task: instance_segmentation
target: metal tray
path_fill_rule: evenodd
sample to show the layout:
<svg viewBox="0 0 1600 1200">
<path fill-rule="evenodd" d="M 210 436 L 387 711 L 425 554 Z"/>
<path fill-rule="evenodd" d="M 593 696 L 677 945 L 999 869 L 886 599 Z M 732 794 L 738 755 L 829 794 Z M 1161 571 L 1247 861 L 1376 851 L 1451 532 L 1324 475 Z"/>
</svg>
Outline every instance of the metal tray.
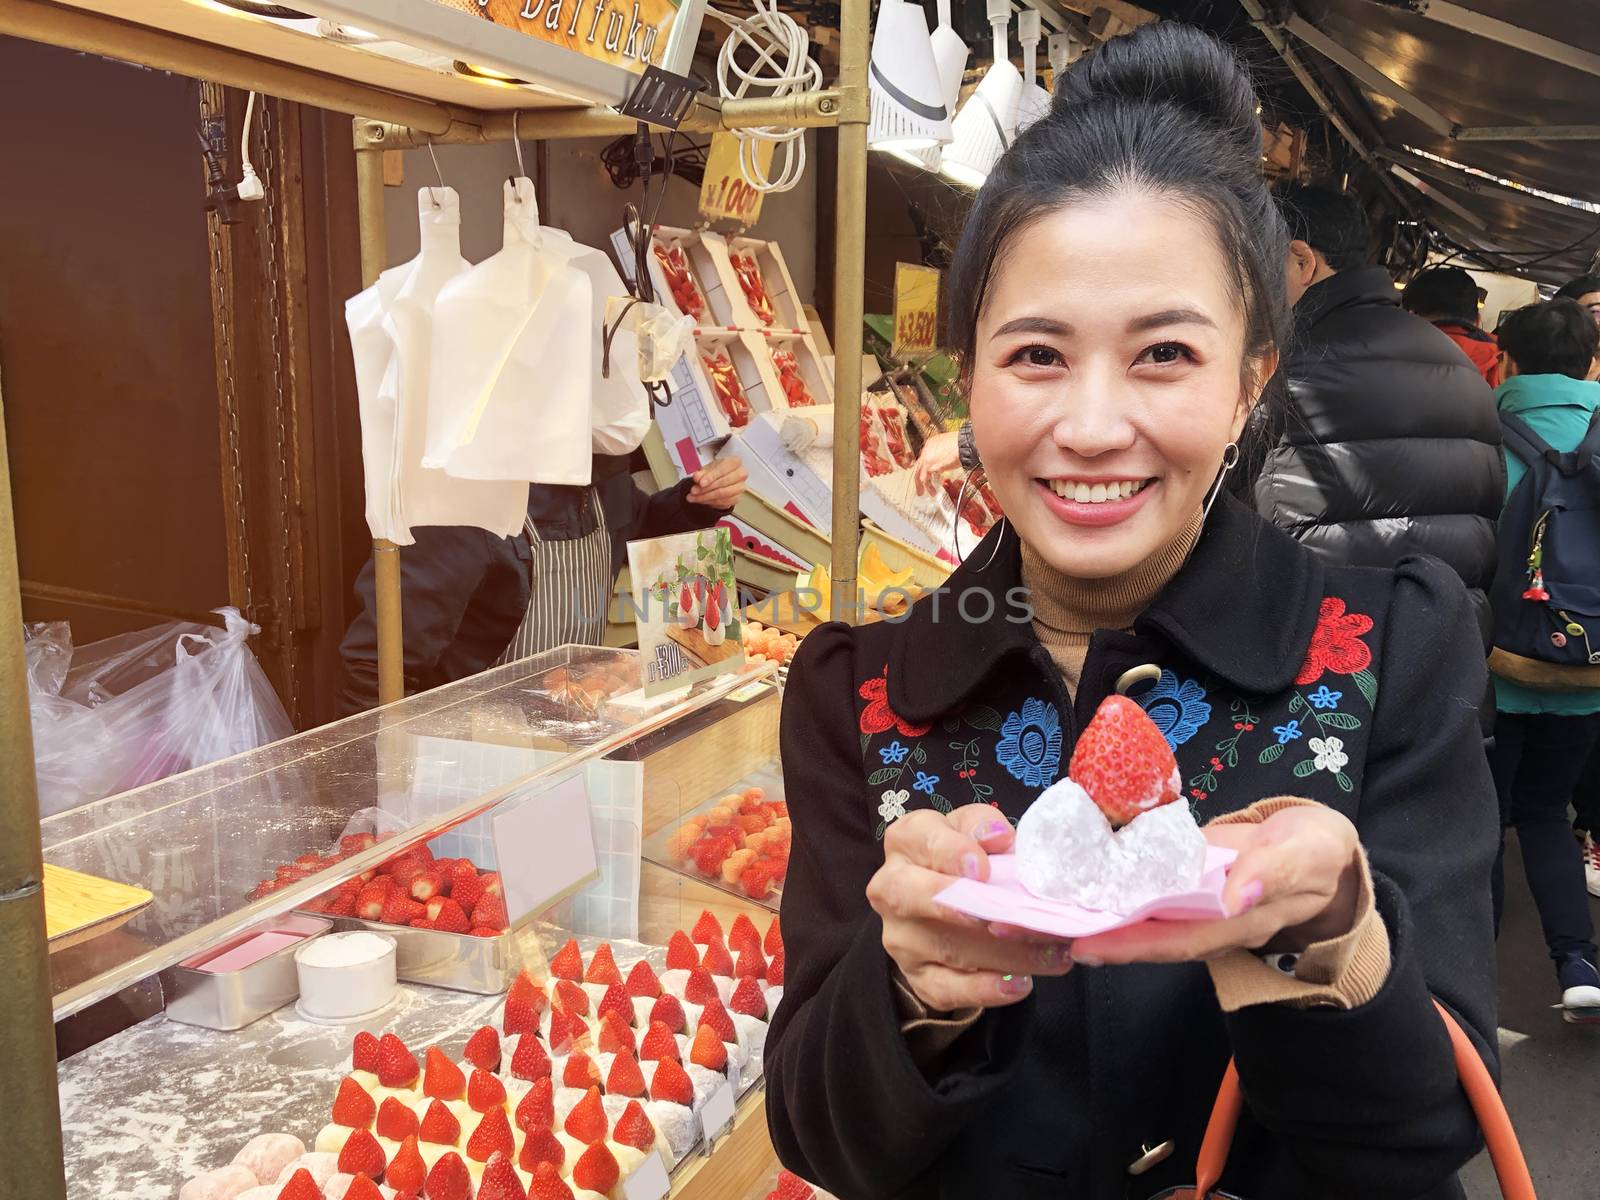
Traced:
<svg viewBox="0 0 1600 1200">
<path fill-rule="evenodd" d="M 273 918 L 245 929 L 229 941 L 200 957 L 203 962 L 256 935 L 283 929 L 300 933 L 304 936 L 246 967 L 230 972 L 209 972 L 180 963 L 160 973 L 168 1017 L 174 1021 L 224 1031 L 236 1031 L 296 1000 L 299 990 L 294 954 L 300 946 L 331 929 L 333 922 L 314 914 L 294 913 Z"/>
<path fill-rule="evenodd" d="M 778 884 L 766 898 L 758 900 L 751 897 L 740 887 L 728 884 L 721 876 L 712 877 L 701 874 L 693 863 L 678 858 L 669 852 L 669 842 L 687 820 L 700 816 L 714 807 L 727 795 L 752 786 L 762 788 L 771 799 L 785 801 L 785 795 L 780 764 L 774 760 L 724 788 L 718 789 L 715 795 L 682 812 L 680 816 L 644 839 L 642 849 L 643 859 L 684 877 L 734 896 L 744 903 L 755 904 L 770 912 L 777 913 L 782 899 L 782 884 Z"/>
<path fill-rule="evenodd" d="M 529 920 L 492 939 L 342 917 L 332 921 L 337 931 L 364 929 L 384 933 L 395 940 L 397 951 L 397 975 L 401 981 L 490 996 L 505 992 L 521 970 L 527 966 L 542 967 L 547 954 Z"/>
</svg>

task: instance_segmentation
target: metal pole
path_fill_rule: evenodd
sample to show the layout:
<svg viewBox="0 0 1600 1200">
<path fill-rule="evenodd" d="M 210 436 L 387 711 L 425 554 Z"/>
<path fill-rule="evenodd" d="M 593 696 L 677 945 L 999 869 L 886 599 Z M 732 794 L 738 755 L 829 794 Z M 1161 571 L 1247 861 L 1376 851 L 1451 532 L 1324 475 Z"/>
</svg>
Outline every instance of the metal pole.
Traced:
<svg viewBox="0 0 1600 1200">
<path fill-rule="evenodd" d="M 4 1063 L 8 1089 L 17 1094 L 0 1126 L 0 1200 L 65 1200 L 66 1193 L 57 1081 L 51 981 L 42 884 L 43 874 L 30 713 L 26 690 L 18 564 L 3 415 L 0 410 L 0 977 L 12 983 L 7 1009 L 0 1021 L 0 1063 Z"/>
<path fill-rule="evenodd" d="M 378 648 L 378 703 L 387 704 L 404 698 L 402 603 L 399 547 L 387 539 L 374 539 L 376 627 Z M 372 286 L 386 265 L 386 254 L 382 149 L 363 148 L 363 131 L 372 123 L 359 118 L 354 123 L 357 168 L 358 216 L 363 286 Z"/>
<path fill-rule="evenodd" d="M 859 536 L 859 418 L 862 382 L 868 110 L 867 76 L 870 28 L 870 0 L 842 0 L 841 9 L 839 90 L 840 106 L 837 139 L 834 326 L 835 372 L 834 452 L 831 538 L 832 550 L 833 612 L 839 616 L 858 617 L 856 574 Z"/>
</svg>

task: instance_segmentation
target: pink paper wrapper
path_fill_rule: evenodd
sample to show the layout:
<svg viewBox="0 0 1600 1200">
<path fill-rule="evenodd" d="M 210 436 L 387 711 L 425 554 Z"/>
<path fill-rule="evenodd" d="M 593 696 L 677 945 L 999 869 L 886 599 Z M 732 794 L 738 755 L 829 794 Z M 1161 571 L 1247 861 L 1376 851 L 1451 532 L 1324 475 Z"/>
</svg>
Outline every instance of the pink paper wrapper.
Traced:
<svg viewBox="0 0 1600 1200">
<path fill-rule="evenodd" d="M 939 893 L 935 900 L 946 907 L 984 921 L 1001 923 L 1063 938 L 1085 937 L 1132 925 L 1145 920 L 1191 920 L 1214 919 L 1229 915 L 1220 900 L 1228 869 L 1236 857 L 1234 850 L 1208 846 L 1202 882 L 1196 891 L 1165 896 L 1126 914 L 1089 909 L 1070 903 L 1037 897 L 1026 890 L 1016 878 L 1015 855 L 990 856 L 990 882 L 958 880 Z"/>
</svg>

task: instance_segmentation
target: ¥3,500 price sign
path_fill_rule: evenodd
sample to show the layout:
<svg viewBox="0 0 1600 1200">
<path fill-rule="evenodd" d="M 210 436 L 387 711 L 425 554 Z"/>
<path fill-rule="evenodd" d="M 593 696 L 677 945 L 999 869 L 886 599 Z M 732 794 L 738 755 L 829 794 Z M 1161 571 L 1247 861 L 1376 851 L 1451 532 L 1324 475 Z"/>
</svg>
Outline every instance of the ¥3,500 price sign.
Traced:
<svg viewBox="0 0 1600 1200">
<path fill-rule="evenodd" d="M 936 349 L 938 300 L 940 273 L 936 268 L 897 262 L 894 295 L 894 320 L 891 356 L 900 359 L 929 355 Z"/>
<path fill-rule="evenodd" d="M 699 212 L 708 221 L 730 220 L 747 227 L 759 218 L 764 196 L 745 179 L 740 167 L 740 141 L 732 133 L 715 133 L 712 138 L 699 199 Z M 764 173 L 770 167 L 774 146 L 772 142 L 756 141 L 752 150 Z"/>
</svg>

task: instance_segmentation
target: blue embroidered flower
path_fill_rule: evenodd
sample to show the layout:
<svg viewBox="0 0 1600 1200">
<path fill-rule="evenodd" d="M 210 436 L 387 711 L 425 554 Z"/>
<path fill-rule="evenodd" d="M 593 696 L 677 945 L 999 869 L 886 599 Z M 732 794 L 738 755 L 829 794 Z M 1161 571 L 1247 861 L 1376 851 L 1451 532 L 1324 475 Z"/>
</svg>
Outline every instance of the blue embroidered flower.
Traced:
<svg viewBox="0 0 1600 1200">
<path fill-rule="evenodd" d="M 1180 680 L 1171 670 L 1163 670 L 1156 684 L 1136 700 L 1151 718 L 1171 748 L 1175 749 L 1193 738 L 1210 718 L 1212 710 L 1201 684 L 1193 680 Z"/>
<path fill-rule="evenodd" d="M 883 763 L 889 765 L 899 764 L 904 761 L 909 753 L 909 748 L 903 745 L 896 739 L 885 747 L 880 748 L 879 753 Z"/>
<path fill-rule="evenodd" d="M 1273 727 L 1273 732 L 1278 736 L 1278 745 L 1283 745 L 1302 736 L 1299 719 L 1294 719 L 1283 725 Z"/>
<path fill-rule="evenodd" d="M 1342 691 L 1331 691 L 1324 683 L 1315 691 L 1309 694 L 1307 698 L 1316 709 L 1329 710 L 1336 708 L 1342 698 Z"/>
<path fill-rule="evenodd" d="M 912 785 L 913 790 L 920 791 L 931 796 L 935 787 L 940 780 L 940 776 L 927 774 L 919 770 Z"/>
<path fill-rule="evenodd" d="M 996 757 L 1013 777 L 1032 787 L 1043 788 L 1054 781 L 1060 762 L 1062 741 L 1060 719 L 1054 706 L 1042 700 L 1031 698 L 1024 702 L 1020 712 L 1013 712 L 1006 717 L 1001 728 L 1001 736 L 996 746 Z"/>
</svg>

